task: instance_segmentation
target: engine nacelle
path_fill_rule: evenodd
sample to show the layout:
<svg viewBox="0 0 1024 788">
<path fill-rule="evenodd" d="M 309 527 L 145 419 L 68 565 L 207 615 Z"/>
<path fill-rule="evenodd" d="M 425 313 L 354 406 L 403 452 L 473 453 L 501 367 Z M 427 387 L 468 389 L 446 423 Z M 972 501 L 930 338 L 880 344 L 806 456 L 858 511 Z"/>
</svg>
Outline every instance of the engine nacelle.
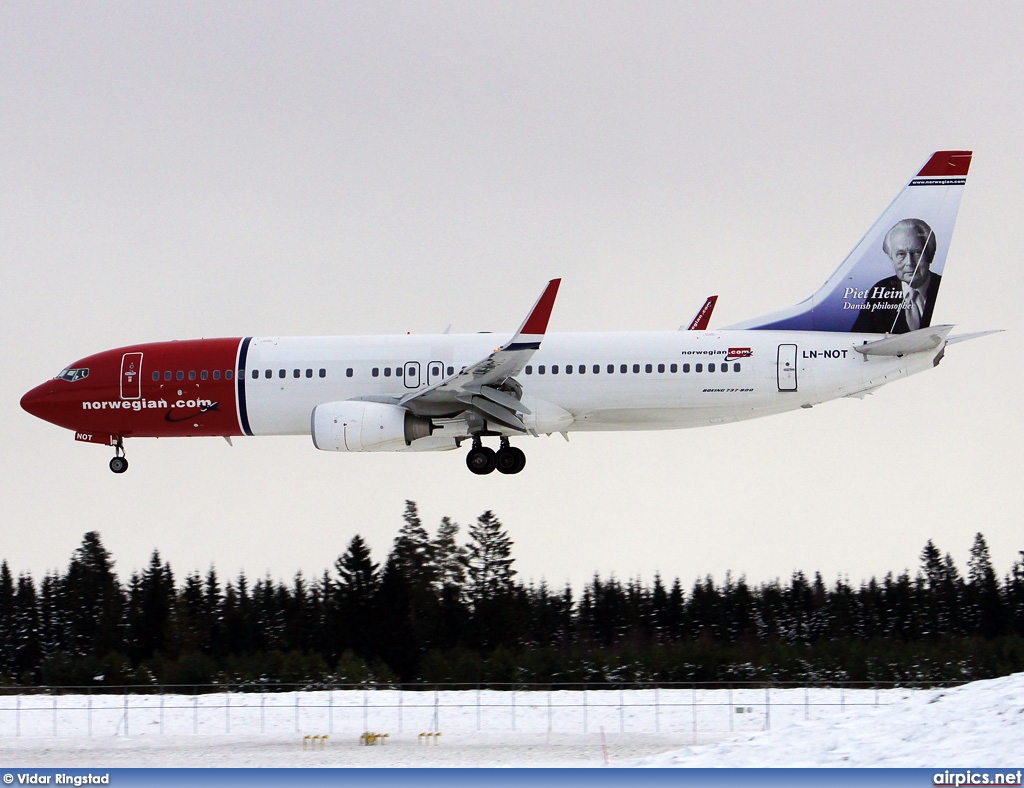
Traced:
<svg viewBox="0 0 1024 788">
<path fill-rule="evenodd" d="M 311 435 L 316 448 L 327 451 L 353 452 L 370 451 L 397 451 L 405 449 L 416 439 L 429 436 L 433 430 L 433 426 L 428 418 L 415 416 L 405 408 L 389 404 L 360 401 L 338 401 L 319 405 L 313 409 L 311 420 Z"/>
</svg>

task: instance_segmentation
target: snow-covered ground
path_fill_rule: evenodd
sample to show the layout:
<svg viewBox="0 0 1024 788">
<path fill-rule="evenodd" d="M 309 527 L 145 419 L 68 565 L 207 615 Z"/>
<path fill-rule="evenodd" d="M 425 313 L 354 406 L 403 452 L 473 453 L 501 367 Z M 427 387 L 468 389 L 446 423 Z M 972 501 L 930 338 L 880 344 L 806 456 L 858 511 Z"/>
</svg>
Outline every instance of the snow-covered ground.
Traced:
<svg viewBox="0 0 1024 788">
<path fill-rule="evenodd" d="M 432 692 L 367 691 L 207 695 L 0 696 L 0 762 L 25 767 L 246 766 L 419 766 L 811 766 L 1024 767 L 1024 673 L 947 690 L 762 689 L 509 692 L 484 691 Z M 389 734 L 383 742 L 368 747 L 359 741 L 364 731 Z"/>
</svg>

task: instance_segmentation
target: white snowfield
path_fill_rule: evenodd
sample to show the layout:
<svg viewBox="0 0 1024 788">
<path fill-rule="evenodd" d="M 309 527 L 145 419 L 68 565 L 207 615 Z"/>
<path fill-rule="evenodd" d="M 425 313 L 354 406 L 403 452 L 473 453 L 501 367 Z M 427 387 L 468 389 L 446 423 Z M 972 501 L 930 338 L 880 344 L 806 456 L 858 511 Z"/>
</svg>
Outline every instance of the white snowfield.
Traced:
<svg viewBox="0 0 1024 788">
<path fill-rule="evenodd" d="M 418 692 L 391 690 L 197 695 L 40 695 L 0 696 L 0 762 L 11 767 L 75 768 L 96 767 L 604 767 L 811 767 L 818 766 L 981 767 L 1009 769 L 1024 768 L 1024 673 L 945 690 L 755 689 L 706 689 L 504 692 L 481 690 Z M 366 745 L 363 733 L 387 734 Z"/>
</svg>

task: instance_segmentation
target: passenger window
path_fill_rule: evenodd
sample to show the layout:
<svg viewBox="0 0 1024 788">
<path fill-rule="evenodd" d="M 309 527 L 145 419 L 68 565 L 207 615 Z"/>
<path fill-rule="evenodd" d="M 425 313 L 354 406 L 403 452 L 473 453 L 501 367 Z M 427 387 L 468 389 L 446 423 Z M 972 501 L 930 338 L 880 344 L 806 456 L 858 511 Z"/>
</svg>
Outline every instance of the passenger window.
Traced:
<svg viewBox="0 0 1024 788">
<path fill-rule="evenodd" d="M 703 370 L 703 366 L 701 363 L 697 363 L 696 365 L 695 363 L 695 372 L 700 374 Z"/>
<path fill-rule="evenodd" d="M 232 380 L 233 376 L 233 370 L 227 370 L 225 373 L 225 379 L 228 380 Z"/>
<path fill-rule="evenodd" d="M 531 365 L 527 365 L 524 370 L 526 375 L 532 375 L 533 371 L 533 369 Z"/>
<path fill-rule="evenodd" d="M 558 374 L 559 370 L 559 365 L 552 365 L 551 370 L 551 374 L 556 375 L 554 374 Z"/>
<path fill-rule="evenodd" d="M 376 378 L 377 377 L 379 376 L 379 368 L 374 367 L 371 372 L 372 376 Z"/>
<path fill-rule="evenodd" d="M 728 372 L 728 364 L 723 362 L 720 368 L 721 372 Z"/>
<path fill-rule="evenodd" d="M 573 372 L 573 366 L 570 364 L 565 366 L 565 373 L 568 374 L 572 374 Z"/>
<path fill-rule="evenodd" d="M 637 375 L 640 371 L 640 365 L 638 364 L 634 364 L 633 367 L 633 373 Z"/>
<path fill-rule="evenodd" d="M 219 370 L 214 370 L 213 373 L 213 380 L 218 381 L 220 380 L 221 376 L 221 371 Z"/>
<path fill-rule="evenodd" d="M 391 369 L 390 367 L 386 367 L 385 369 L 384 367 L 384 377 L 387 377 L 386 378 L 391 376 Z"/>
<path fill-rule="evenodd" d="M 259 378 L 259 370 L 254 369 L 252 372 L 251 376 L 254 380 Z"/>
<path fill-rule="evenodd" d="M 152 375 L 152 379 L 154 382 L 159 381 L 160 376 L 160 372 L 153 372 Z"/>
<path fill-rule="evenodd" d="M 689 363 L 684 363 L 682 367 L 683 373 L 689 373 L 691 368 Z"/>
<path fill-rule="evenodd" d="M 708 371 L 711 372 L 715 372 L 716 370 L 716 365 L 713 363 L 709 363 L 708 366 Z"/>
<path fill-rule="evenodd" d="M 677 373 L 678 371 L 678 364 L 674 363 L 670 365 L 670 372 L 673 373 Z"/>
<path fill-rule="evenodd" d="M 622 364 L 621 366 L 620 364 L 620 373 L 624 375 L 627 371 L 627 366 L 626 364 Z"/>
<path fill-rule="evenodd" d="M 578 370 L 579 374 L 585 374 L 586 370 L 586 369 L 585 365 L 581 364 L 580 366 L 579 364 Z"/>
<path fill-rule="evenodd" d="M 326 368 L 320 368 L 318 373 L 320 378 L 326 378 Z M 348 368 L 347 372 L 347 376 L 350 377 L 352 376 L 352 369 Z"/>
<path fill-rule="evenodd" d="M 541 375 L 545 374 L 546 369 L 545 365 L 540 365 L 538 368 L 538 374 L 542 374 Z"/>
<path fill-rule="evenodd" d="M 200 378 L 204 381 L 208 379 L 209 375 L 208 371 L 207 370 L 203 370 L 200 374 Z"/>
<path fill-rule="evenodd" d="M 192 381 L 196 380 L 196 371 L 192 370 L 190 370 L 188 374 L 188 378 L 191 382 Z"/>
<path fill-rule="evenodd" d="M 176 379 L 181 382 L 184 378 L 184 372 L 180 370 L 176 372 Z"/>
<path fill-rule="evenodd" d="M 305 377 L 310 380 L 313 376 L 313 371 L 311 368 L 307 368 L 306 370 Z"/>
<path fill-rule="evenodd" d="M 286 377 L 286 370 L 280 368 L 278 377 L 282 379 Z"/>
<path fill-rule="evenodd" d="M 172 378 L 172 374 L 170 370 L 164 372 L 164 380 L 169 382 Z"/>
<path fill-rule="evenodd" d="M 739 372 L 741 368 L 740 363 L 736 362 L 738 363 L 734 363 L 733 367 L 733 371 L 735 372 Z"/>
<path fill-rule="evenodd" d="M 593 368 L 593 374 L 599 374 L 600 372 L 600 365 L 594 363 Z"/>
<path fill-rule="evenodd" d="M 346 377 L 352 378 L 354 372 L 352 368 L 346 368 Z M 323 378 L 325 377 L 326 370 L 322 369 L 320 371 L 320 377 Z"/>
<path fill-rule="evenodd" d="M 448 365 L 447 370 L 447 375 L 450 376 L 454 374 L 454 367 Z"/>
</svg>

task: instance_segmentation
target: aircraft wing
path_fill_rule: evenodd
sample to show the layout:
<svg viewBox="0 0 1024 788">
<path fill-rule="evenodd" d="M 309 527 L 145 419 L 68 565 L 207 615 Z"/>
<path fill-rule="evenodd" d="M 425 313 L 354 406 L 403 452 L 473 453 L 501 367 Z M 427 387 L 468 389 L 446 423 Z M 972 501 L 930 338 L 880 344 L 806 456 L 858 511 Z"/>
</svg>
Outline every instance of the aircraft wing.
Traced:
<svg viewBox="0 0 1024 788">
<path fill-rule="evenodd" d="M 484 419 L 518 431 L 527 432 L 526 428 L 518 414 L 531 412 L 521 401 L 522 390 L 520 385 L 512 378 L 521 372 L 540 345 L 545 334 L 561 279 L 552 279 L 548 284 L 526 318 L 511 339 L 488 356 L 427 388 L 410 394 L 400 400 L 398 404 L 405 407 L 415 415 L 430 416 L 452 416 L 468 410 Z"/>
</svg>

